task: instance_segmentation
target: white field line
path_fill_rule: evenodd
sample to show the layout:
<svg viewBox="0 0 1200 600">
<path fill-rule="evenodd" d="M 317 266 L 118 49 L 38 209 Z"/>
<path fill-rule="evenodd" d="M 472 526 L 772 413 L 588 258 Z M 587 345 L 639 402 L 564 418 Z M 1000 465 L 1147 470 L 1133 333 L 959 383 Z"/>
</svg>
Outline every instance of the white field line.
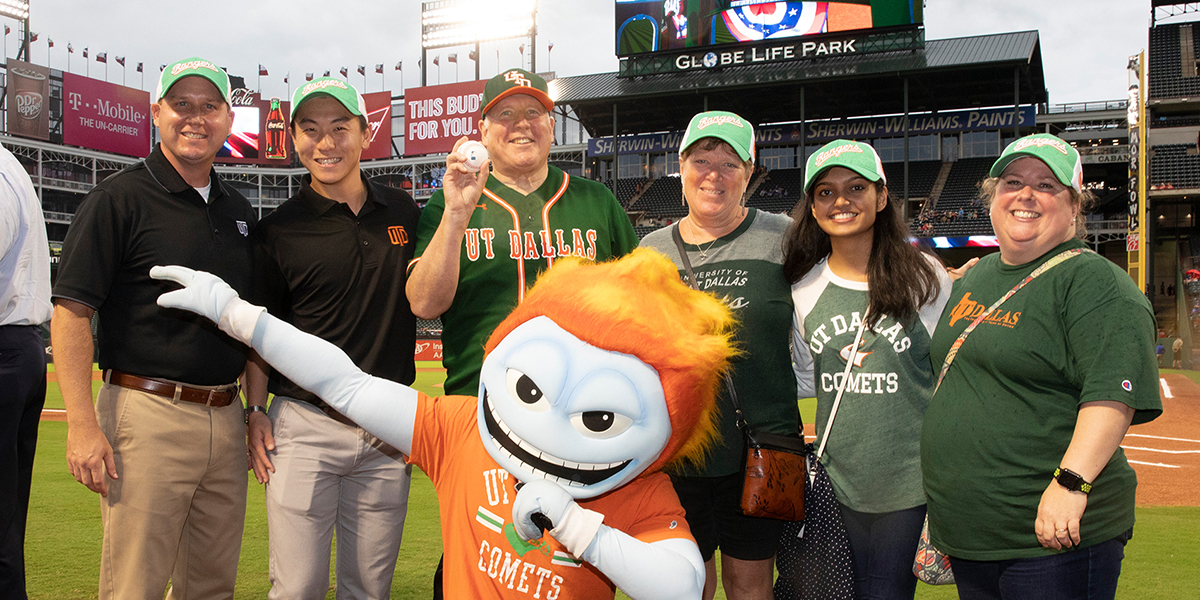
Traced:
<svg viewBox="0 0 1200 600">
<path fill-rule="evenodd" d="M 1160 384 L 1164 397 L 1169 399 L 1173 397 L 1169 386 L 1165 379 L 1166 378 L 1160 378 Z"/>
<path fill-rule="evenodd" d="M 1142 438 L 1163 440 L 1176 441 L 1195 443 L 1200 443 L 1200 440 L 1194 439 L 1181 438 L 1158 436 L 1142 434 L 1128 434 L 1127 432 L 1126 437 L 1137 437 Z"/>
<path fill-rule="evenodd" d="M 1200 450 L 1169 450 L 1153 448 L 1126 446 L 1122 445 L 1121 447 L 1126 450 L 1135 450 L 1153 452 L 1172 454 L 1200 454 Z"/>
<path fill-rule="evenodd" d="M 1130 460 L 1127 460 L 1131 464 L 1136 464 L 1141 465 L 1161 467 L 1170 468 L 1181 468 L 1180 466 L 1161 463 L 1153 463 Z"/>
<path fill-rule="evenodd" d="M 65 409 L 42 409 L 42 412 L 57 413 L 66 413 Z"/>
</svg>

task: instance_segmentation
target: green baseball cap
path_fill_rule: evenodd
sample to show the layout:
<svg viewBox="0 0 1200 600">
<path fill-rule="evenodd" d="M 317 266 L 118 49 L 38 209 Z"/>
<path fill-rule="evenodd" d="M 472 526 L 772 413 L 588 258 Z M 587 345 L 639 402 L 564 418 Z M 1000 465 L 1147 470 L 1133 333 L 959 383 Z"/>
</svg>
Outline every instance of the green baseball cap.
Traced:
<svg viewBox="0 0 1200 600">
<path fill-rule="evenodd" d="M 872 182 L 882 181 L 886 186 L 886 176 L 879 156 L 870 144 L 850 140 L 840 139 L 824 145 L 810 156 L 807 163 L 803 190 L 807 193 L 822 173 L 835 166 L 850 169 Z"/>
<path fill-rule="evenodd" d="M 747 121 L 735 113 L 723 111 L 707 111 L 696 115 L 692 118 L 682 139 L 679 151 L 681 155 L 691 145 L 702 138 L 711 137 L 719 139 L 729 144 L 743 161 L 753 161 L 755 156 L 755 136 L 753 126 Z"/>
<path fill-rule="evenodd" d="M 485 86 L 482 101 L 481 115 L 486 114 L 496 102 L 516 94 L 525 94 L 535 97 L 548 111 L 554 109 L 554 103 L 549 94 L 547 82 L 537 74 L 521 69 L 509 69 L 489 79 Z"/>
<path fill-rule="evenodd" d="M 228 74 L 213 62 L 197 57 L 190 57 L 168 65 L 162 70 L 152 103 L 156 103 L 169 92 L 170 88 L 181 79 L 191 76 L 197 76 L 202 77 L 211 82 L 218 90 L 227 105 L 231 103 L 231 88 Z"/>
<path fill-rule="evenodd" d="M 293 120 L 298 109 L 302 103 L 315 96 L 324 95 L 332 97 L 345 107 L 353 116 L 365 117 L 366 113 L 365 101 L 359 92 L 350 84 L 342 79 L 330 77 L 322 77 L 306 83 L 294 92 L 291 104 L 289 120 Z"/>
<path fill-rule="evenodd" d="M 1082 192 L 1082 162 L 1079 152 L 1067 142 L 1051 134 L 1041 133 L 1020 138 L 1008 145 L 989 171 L 989 177 L 999 177 L 1011 162 L 1026 156 L 1037 158 L 1047 165 L 1062 184 Z"/>
</svg>

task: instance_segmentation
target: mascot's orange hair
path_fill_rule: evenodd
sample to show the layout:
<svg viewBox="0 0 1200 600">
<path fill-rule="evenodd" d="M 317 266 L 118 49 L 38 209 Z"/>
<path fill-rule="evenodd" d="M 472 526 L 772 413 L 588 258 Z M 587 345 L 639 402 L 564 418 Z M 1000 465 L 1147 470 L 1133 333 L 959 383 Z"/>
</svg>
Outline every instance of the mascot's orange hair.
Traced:
<svg viewBox="0 0 1200 600">
<path fill-rule="evenodd" d="M 596 264 L 573 258 L 560 259 L 540 277 L 521 303 L 493 332 L 484 349 L 487 354 L 517 326 L 535 317 L 546 316 L 579 339 L 598 348 L 635 356 L 658 371 L 671 420 L 672 436 L 658 458 L 644 473 L 651 473 L 676 460 L 700 462 L 717 437 L 715 395 L 724 370 L 736 353 L 732 341 L 733 316 L 725 304 L 711 295 L 690 289 L 680 279 L 676 266 L 664 256 L 650 249 L 637 249 L 619 260 Z"/>
</svg>

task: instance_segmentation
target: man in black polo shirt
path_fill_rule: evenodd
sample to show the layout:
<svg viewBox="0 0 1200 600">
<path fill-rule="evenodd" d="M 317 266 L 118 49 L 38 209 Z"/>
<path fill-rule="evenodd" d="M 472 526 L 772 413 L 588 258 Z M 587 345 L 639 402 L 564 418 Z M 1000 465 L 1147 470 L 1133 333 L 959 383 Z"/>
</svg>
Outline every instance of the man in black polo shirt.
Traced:
<svg viewBox="0 0 1200 600">
<path fill-rule="evenodd" d="M 245 197 L 219 179 L 211 164 L 232 128 L 228 75 L 209 61 L 191 57 L 164 68 L 150 109 L 162 141 L 149 157 L 100 183 L 85 197 L 68 232 L 53 293 L 55 307 L 51 326 L 57 374 L 68 416 L 67 459 L 74 478 L 102 496 L 101 513 L 104 525 L 99 599 L 161 599 L 170 579 L 170 598 L 232 598 L 236 576 L 246 500 L 246 430 L 236 382 L 245 369 L 248 349 L 191 313 L 157 307 L 155 298 L 170 287 L 148 277 L 152 265 L 179 264 L 218 274 L 241 292 L 251 292 L 254 244 L 248 236 L 256 217 Z M 104 380 L 94 408 L 91 393 L 93 344 L 89 321 L 99 312 L 99 360 Z"/>
<path fill-rule="evenodd" d="M 264 271 L 269 310 L 302 330 L 339 346 L 365 372 L 406 384 L 414 381 L 415 319 L 405 295 L 405 265 L 413 256 L 419 208 L 407 193 L 370 182 L 359 169 L 360 154 L 371 143 L 362 97 L 346 81 L 322 77 L 298 89 L 292 100 L 291 128 L 298 157 L 308 171 L 299 193 L 263 219 L 254 233 L 270 258 Z M 276 394 L 267 416 L 255 400 L 248 411 L 250 449 L 256 478 L 266 484 L 272 599 L 324 598 L 329 585 L 331 540 L 336 527 L 338 550 L 336 578 L 338 598 L 388 598 L 407 507 L 410 471 L 400 452 L 361 429 L 313 395 L 276 373 L 271 376 L 271 391 Z"/>
</svg>

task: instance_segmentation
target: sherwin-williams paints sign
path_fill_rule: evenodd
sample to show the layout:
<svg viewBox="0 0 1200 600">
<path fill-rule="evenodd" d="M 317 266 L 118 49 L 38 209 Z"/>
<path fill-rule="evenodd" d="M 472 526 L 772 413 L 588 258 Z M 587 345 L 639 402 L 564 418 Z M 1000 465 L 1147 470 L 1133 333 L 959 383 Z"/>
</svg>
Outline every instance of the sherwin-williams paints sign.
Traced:
<svg viewBox="0 0 1200 600">
<path fill-rule="evenodd" d="M 131 156 L 146 157 L 150 151 L 150 131 L 152 118 L 150 112 L 150 94 L 146 91 L 114 84 L 69 73 L 63 73 L 63 140 L 65 144 Z"/>
</svg>

